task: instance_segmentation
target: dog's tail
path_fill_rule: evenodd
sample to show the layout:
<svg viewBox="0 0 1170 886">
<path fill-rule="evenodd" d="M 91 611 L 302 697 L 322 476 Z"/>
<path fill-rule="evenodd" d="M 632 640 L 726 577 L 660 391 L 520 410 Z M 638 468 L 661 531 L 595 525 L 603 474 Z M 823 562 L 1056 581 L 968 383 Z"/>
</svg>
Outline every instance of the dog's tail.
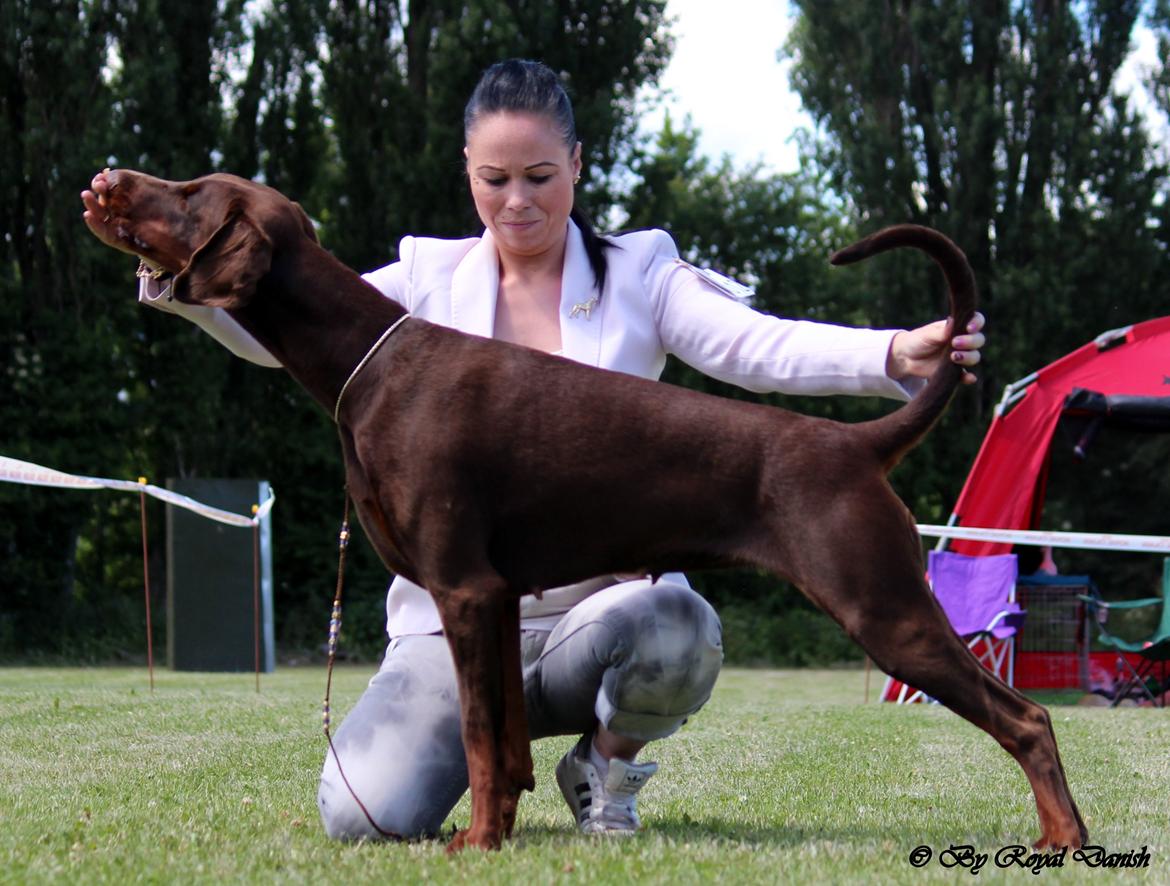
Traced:
<svg viewBox="0 0 1170 886">
<path fill-rule="evenodd" d="M 835 253 L 830 260 L 833 265 L 850 264 L 891 249 L 910 246 L 926 252 L 941 268 L 949 288 L 953 331 L 963 331 L 974 314 L 977 296 L 974 276 L 964 253 L 947 237 L 930 228 L 908 224 L 889 227 Z M 873 448 L 889 470 L 919 442 L 944 411 L 961 380 L 964 369 L 948 359 L 940 363 L 923 390 L 902 408 L 878 420 L 857 426 L 859 431 L 868 435 Z"/>
</svg>

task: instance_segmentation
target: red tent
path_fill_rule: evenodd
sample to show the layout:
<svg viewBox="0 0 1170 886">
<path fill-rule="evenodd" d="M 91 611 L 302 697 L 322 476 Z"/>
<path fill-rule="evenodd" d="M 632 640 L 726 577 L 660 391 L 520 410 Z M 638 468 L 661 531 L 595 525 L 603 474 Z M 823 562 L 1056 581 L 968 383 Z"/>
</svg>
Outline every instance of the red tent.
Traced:
<svg viewBox="0 0 1170 886">
<path fill-rule="evenodd" d="M 1162 317 L 1104 334 L 1026 378 L 1007 387 L 950 519 L 953 525 L 999 529 L 1038 529 L 1047 486 L 1053 438 L 1062 422 L 1082 453 L 1102 426 L 1170 432 L 1170 317 Z M 1069 587 L 1036 587 L 1023 602 L 1031 612 L 1015 654 L 1015 685 L 1022 687 L 1073 687 L 1090 681 L 1093 667 L 1111 668 L 1113 655 L 1089 652 L 1086 636 L 1071 637 L 1048 632 L 1069 630 L 1068 607 L 1076 607 L 1077 581 L 1088 581 L 1087 577 L 1066 577 Z M 1011 552 L 1011 544 L 954 539 L 948 547 L 959 553 L 977 556 Z"/>
<path fill-rule="evenodd" d="M 1037 529 L 1044 500 L 1052 438 L 1062 415 L 1081 418 L 1085 444 L 1103 423 L 1170 430 L 1170 317 L 1161 317 L 1107 333 L 1007 388 L 955 507 L 951 522 L 963 526 L 1008 529 Z M 970 555 L 1005 553 L 1012 549 L 1007 544 L 954 540 L 950 549 Z"/>
</svg>

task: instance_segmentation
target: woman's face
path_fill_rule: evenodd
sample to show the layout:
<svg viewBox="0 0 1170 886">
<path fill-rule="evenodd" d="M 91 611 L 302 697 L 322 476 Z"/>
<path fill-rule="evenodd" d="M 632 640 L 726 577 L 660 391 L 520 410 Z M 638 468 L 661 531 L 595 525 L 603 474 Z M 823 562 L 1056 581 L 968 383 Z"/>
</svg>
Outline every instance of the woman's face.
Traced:
<svg viewBox="0 0 1170 886">
<path fill-rule="evenodd" d="M 581 168 L 579 143 L 568 149 L 552 119 L 539 114 L 498 112 L 481 117 L 469 134 L 465 151 L 472 196 L 481 220 L 491 233 L 501 253 L 524 257 L 537 256 L 563 247 L 567 221 L 573 205 L 573 183 Z"/>
</svg>

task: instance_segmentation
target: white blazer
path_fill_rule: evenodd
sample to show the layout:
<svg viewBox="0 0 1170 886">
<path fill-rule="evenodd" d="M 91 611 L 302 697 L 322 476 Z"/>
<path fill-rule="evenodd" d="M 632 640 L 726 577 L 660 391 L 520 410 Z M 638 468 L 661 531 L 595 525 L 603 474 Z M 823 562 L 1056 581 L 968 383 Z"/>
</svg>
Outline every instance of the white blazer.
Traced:
<svg viewBox="0 0 1170 886">
<path fill-rule="evenodd" d="M 773 391 L 795 394 L 858 394 L 907 399 L 922 383 L 901 384 L 885 375 L 886 358 L 895 330 L 860 329 L 784 319 L 759 313 L 680 260 L 673 240 L 662 230 L 639 231 L 611 238 L 616 245 L 606 251 L 608 270 L 604 292 L 598 293 L 579 229 L 570 220 L 567 233 L 559 312 L 563 356 L 586 364 L 657 380 L 670 353 L 709 376 L 758 392 Z M 407 237 L 400 242 L 399 261 L 362 276 L 379 290 L 403 305 L 412 315 L 471 334 L 492 336 L 499 280 L 499 260 L 490 231 L 480 237 L 455 240 Z M 156 283 L 144 279 L 139 300 L 188 317 L 242 357 L 266 366 L 281 365 L 225 312 L 166 300 Z M 394 578 L 387 597 L 388 636 L 437 632 L 442 627 L 429 593 L 403 578 Z M 549 619 L 612 581 L 607 577 L 521 601 L 526 626 L 547 626 Z"/>
</svg>

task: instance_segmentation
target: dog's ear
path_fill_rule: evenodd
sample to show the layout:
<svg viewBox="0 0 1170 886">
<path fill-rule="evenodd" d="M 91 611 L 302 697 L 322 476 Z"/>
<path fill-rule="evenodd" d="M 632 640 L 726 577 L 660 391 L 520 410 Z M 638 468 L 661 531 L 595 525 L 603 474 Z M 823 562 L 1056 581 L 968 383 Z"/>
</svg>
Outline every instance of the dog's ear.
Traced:
<svg viewBox="0 0 1170 886">
<path fill-rule="evenodd" d="M 272 258 L 272 244 L 266 235 L 240 210 L 233 210 L 227 219 L 192 256 L 187 265 L 175 278 L 172 285 L 172 295 L 181 302 L 228 309 L 240 307 L 252 296 L 259 281 L 270 270 Z"/>
<path fill-rule="evenodd" d="M 292 204 L 298 213 L 304 233 L 315 243 L 319 242 L 314 225 L 309 217 L 303 208 L 299 203 L 292 201 Z"/>
</svg>

